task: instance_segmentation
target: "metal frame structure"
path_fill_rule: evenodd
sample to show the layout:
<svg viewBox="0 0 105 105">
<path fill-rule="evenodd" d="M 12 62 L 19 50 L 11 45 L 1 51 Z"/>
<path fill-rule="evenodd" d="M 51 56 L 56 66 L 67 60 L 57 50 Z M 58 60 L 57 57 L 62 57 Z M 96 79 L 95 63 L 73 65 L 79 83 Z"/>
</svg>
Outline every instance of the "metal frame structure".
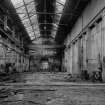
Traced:
<svg viewBox="0 0 105 105">
<path fill-rule="evenodd" d="M 29 11 L 30 8 L 26 7 L 34 4 L 34 8 L 35 7 L 39 5 L 36 1 L 32 0 L 26 1 L 28 0 L 20 0 L 20 3 L 22 4 L 17 5 L 18 3 L 16 5 L 15 1 L 17 0 L 11 0 L 13 3 L 18 15 L 20 16 L 22 22 L 29 19 L 30 24 L 29 26 L 25 26 L 27 31 L 27 29 L 31 30 L 31 32 L 28 32 L 29 36 L 31 37 L 30 33 L 31 35 L 33 32 L 34 36 L 34 37 L 32 36 L 31 40 L 32 38 L 32 40 L 36 38 L 37 38 L 37 34 L 39 38 L 40 34 L 41 36 L 41 33 L 39 33 L 43 30 L 39 28 L 41 24 L 42 25 L 45 25 L 43 26 L 49 25 L 53 25 L 51 26 L 55 27 L 53 24 L 57 24 L 55 25 L 59 26 L 55 28 L 59 29 L 57 28 L 60 26 L 66 26 L 66 24 L 59 24 L 59 22 L 55 23 L 47 23 L 49 22 L 42 23 L 40 22 L 39 24 L 38 19 L 34 21 L 37 21 L 38 24 L 37 25 L 39 26 L 35 27 L 37 26 L 33 26 L 36 25 L 32 22 L 31 18 L 34 16 L 43 15 L 46 17 L 46 15 L 53 15 L 55 20 L 56 18 L 55 15 L 60 15 L 59 19 L 56 20 L 59 20 L 60 22 L 60 18 L 63 13 L 64 12 L 61 12 L 63 10 L 65 2 L 67 1 L 65 0 L 63 1 L 65 1 L 64 4 L 62 0 L 56 0 L 55 6 L 56 6 L 55 12 L 47 12 L 46 8 L 47 9 L 46 5 L 47 7 L 46 2 L 47 4 L 46 0 L 44 2 L 44 12 L 40 12 L 36 11 L 36 8 L 33 9 L 35 10 Z M 64 15 L 71 15 L 73 14 L 67 13 Z M 47 35 L 46 31 L 49 29 L 45 29 L 45 35 L 46 33 Z M 56 30 L 53 30 L 53 27 L 51 31 L 52 31 L 52 32 Z M 24 9 L 26 9 L 22 11 L 21 8 Z M 58 10 L 58 8 L 62 8 L 60 9 Z M 27 22 L 26 24 L 28 24 Z M 38 30 L 39 32 L 37 32 Z M 60 10 L 60 13 L 59 11 Z M 12 15 L 12 12 L 11 13 Z"/>
<path fill-rule="evenodd" d="M 30 18 L 27 7 L 24 0 L 23 1 L 24 5 L 28 16 L 30 23 L 31 26 L 33 30 L 34 34 L 35 35 L 34 29 Z M 35 36 L 35 37 L 36 37 L 37 36 Z"/>
</svg>

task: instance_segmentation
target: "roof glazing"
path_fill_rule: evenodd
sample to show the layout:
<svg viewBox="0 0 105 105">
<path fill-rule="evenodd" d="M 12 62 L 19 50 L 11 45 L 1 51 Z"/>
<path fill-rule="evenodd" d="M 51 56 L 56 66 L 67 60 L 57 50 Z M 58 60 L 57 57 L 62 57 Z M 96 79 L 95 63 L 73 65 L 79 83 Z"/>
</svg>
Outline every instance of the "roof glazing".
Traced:
<svg viewBox="0 0 105 105">
<path fill-rule="evenodd" d="M 39 24 L 38 22 L 38 17 L 36 9 L 37 2 L 34 1 L 36 0 L 11 0 L 20 18 L 28 33 L 31 39 L 32 40 L 33 40 L 40 37 L 41 35 L 39 27 L 40 22 Z M 51 31 L 51 35 L 54 39 L 55 38 L 57 30 L 59 26 L 59 22 L 61 18 L 63 11 L 64 5 L 66 1 L 67 0 L 56 0 L 55 7 L 55 14 L 53 22 L 53 27 Z M 47 30 L 46 28 L 45 30 Z"/>
<path fill-rule="evenodd" d="M 55 37 L 57 32 L 58 27 L 61 17 L 63 13 L 63 11 L 66 0 L 56 0 L 55 12 L 56 14 L 54 19 L 54 23 L 55 23 L 53 26 L 52 32 L 52 36 Z"/>
<path fill-rule="evenodd" d="M 38 22 L 36 11 L 35 5 L 37 4 L 33 1 L 35 0 L 11 0 L 13 4 L 16 9 L 17 13 L 18 13 L 20 18 L 28 33 L 31 39 L 31 40 L 35 39 L 35 38 L 40 36 L 40 34 Z"/>
</svg>

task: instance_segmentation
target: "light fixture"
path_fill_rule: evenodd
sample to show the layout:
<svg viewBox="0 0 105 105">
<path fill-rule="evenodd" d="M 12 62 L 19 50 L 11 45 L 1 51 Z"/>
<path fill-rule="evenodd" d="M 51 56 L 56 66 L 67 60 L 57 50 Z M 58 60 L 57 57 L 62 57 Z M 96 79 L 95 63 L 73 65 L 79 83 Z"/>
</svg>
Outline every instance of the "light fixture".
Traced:
<svg viewBox="0 0 105 105">
<path fill-rule="evenodd" d="M 44 30 L 46 30 L 46 26 L 44 26 Z"/>
</svg>

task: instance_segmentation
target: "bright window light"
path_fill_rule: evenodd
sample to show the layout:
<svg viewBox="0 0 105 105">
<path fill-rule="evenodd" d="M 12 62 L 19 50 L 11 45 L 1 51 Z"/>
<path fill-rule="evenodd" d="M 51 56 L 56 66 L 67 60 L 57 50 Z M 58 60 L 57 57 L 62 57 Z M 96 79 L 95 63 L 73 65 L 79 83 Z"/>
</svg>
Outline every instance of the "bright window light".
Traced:
<svg viewBox="0 0 105 105">
<path fill-rule="evenodd" d="M 35 3 L 35 1 L 33 0 L 11 0 L 11 1 L 16 9 L 16 11 L 20 18 L 23 24 L 26 29 L 26 30 L 30 37 L 30 39 L 36 39 L 34 38 L 38 36 L 36 35 L 41 35 L 37 33 L 40 33 L 39 28 L 38 22 L 37 15 L 33 15 L 30 13 L 35 12 L 36 12 Z M 29 34 L 31 33 L 35 34 L 33 35 Z M 28 5 L 25 5 L 26 4 Z"/>
<path fill-rule="evenodd" d="M 12 3 L 16 4 L 21 2 L 23 0 L 11 0 L 12 2 Z"/>
<path fill-rule="evenodd" d="M 55 12 L 57 13 L 61 13 L 55 16 L 55 23 L 53 24 L 53 28 L 54 30 L 55 26 L 57 29 L 61 18 L 64 7 L 66 0 L 56 0 L 56 8 Z M 50 34 L 54 37 L 56 36 L 56 32 L 58 31 L 54 32 L 53 31 L 52 29 L 52 33 Z"/>
</svg>

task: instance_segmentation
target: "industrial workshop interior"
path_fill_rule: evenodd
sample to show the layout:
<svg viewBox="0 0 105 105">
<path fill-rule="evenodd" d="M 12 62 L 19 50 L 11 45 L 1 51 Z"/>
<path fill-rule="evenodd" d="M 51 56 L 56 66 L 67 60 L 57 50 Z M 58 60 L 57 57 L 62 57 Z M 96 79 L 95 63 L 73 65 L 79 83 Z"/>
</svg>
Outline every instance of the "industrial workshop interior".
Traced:
<svg viewBox="0 0 105 105">
<path fill-rule="evenodd" d="M 105 105 L 105 0 L 0 0 L 0 105 Z"/>
</svg>

